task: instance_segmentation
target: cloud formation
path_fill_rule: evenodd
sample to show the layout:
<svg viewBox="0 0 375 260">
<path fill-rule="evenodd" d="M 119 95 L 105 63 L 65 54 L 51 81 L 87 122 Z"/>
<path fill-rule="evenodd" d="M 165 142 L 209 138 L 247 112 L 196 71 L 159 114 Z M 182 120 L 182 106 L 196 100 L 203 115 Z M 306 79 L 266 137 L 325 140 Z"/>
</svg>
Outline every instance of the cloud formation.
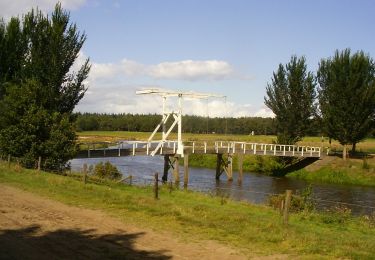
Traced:
<svg viewBox="0 0 375 260">
<path fill-rule="evenodd" d="M 0 0 L 0 17 L 2 17 L 6 20 L 13 16 L 20 16 L 26 13 L 32 9 L 37 7 L 43 12 L 48 12 L 53 10 L 55 5 L 57 1 L 55 0 Z M 69 10 L 74 10 L 78 8 L 84 4 L 87 0 L 60 0 L 62 7 Z"/>
<path fill-rule="evenodd" d="M 175 62 L 164 62 L 151 67 L 149 73 L 152 76 L 156 78 L 169 79 L 191 80 L 210 79 L 218 80 L 219 79 L 223 79 L 232 76 L 234 71 L 231 65 L 224 61 L 212 60 L 200 61 L 186 60 Z"/>
<path fill-rule="evenodd" d="M 135 94 L 136 90 L 151 88 L 164 88 L 159 85 L 144 84 L 144 82 L 152 82 L 154 79 L 163 82 L 170 80 L 176 80 L 184 82 L 195 81 L 214 80 L 218 81 L 232 77 L 235 77 L 235 71 L 231 65 L 224 61 L 209 60 L 207 61 L 187 61 L 165 62 L 154 65 L 146 65 L 128 59 L 124 59 L 117 63 L 92 63 L 92 68 L 88 80 L 89 89 L 77 107 L 75 111 L 86 112 L 113 113 L 136 113 L 143 114 L 156 113 L 158 114 L 162 112 L 162 100 L 160 96 L 148 95 L 142 95 L 138 96 Z M 183 100 L 183 114 L 216 117 L 236 117 L 253 116 L 268 117 L 273 116 L 272 112 L 266 107 L 258 107 L 248 104 L 239 104 L 221 99 L 191 99 L 187 98 Z M 177 98 L 169 98 L 167 102 L 167 109 L 171 111 L 177 111 Z M 76 71 L 87 57 L 81 53 L 73 66 Z M 196 88 L 191 90 L 199 92 Z M 149 80 L 145 80 L 148 76 Z"/>
<path fill-rule="evenodd" d="M 187 81 L 206 80 L 220 80 L 224 79 L 235 78 L 234 68 L 226 61 L 211 60 L 199 61 L 187 60 L 171 62 L 164 62 L 153 65 L 148 65 L 127 59 L 123 59 L 121 62 L 115 63 L 93 63 L 90 77 L 95 79 L 104 78 L 111 76 L 118 76 L 139 77 L 144 76 L 156 79 L 183 80 Z"/>
</svg>

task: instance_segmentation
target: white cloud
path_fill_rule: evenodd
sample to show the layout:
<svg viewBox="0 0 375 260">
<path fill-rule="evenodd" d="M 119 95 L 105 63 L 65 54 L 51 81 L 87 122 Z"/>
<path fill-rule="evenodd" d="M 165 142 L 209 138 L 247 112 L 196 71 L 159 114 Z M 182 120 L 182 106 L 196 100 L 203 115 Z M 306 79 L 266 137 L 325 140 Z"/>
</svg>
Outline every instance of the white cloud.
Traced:
<svg viewBox="0 0 375 260">
<path fill-rule="evenodd" d="M 55 0 L 0 0 L 0 17 L 2 17 L 6 20 L 13 16 L 20 16 L 26 13 L 32 9 L 37 7 L 43 12 L 49 12 L 53 10 L 55 5 L 57 1 Z M 62 7 L 69 10 L 74 10 L 78 8 L 84 4 L 87 0 L 60 0 Z"/>
<path fill-rule="evenodd" d="M 145 114 L 154 113 L 161 114 L 162 110 L 162 100 L 160 96 L 148 95 L 136 96 L 135 91 L 146 88 L 163 88 L 159 86 L 139 84 L 138 82 L 151 82 L 144 78 L 148 77 L 152 80 L 161 78 L 166 80 L 171 79 L 184 81 L 213 79 L 218 80 L 223 79 L 227 77 L 234 76 L 234 71 L 228 63 L 223 61 L 194 61 L 166 62 L 155 65 L 145 65 L 128 59 L 124 59 L 116 63 L 92 63 L 92 67 L 88 81 L 89 88 L 84 97 L 76 108 L 76 111 L 85 112 L 114 113 L 136 113 Z M 228 103 L 223 99 L 192 99 L 187 98 L 183 100 L 183 114 L 216 117 L 232 117 L 255 116 L 267 117 L 273 114 L 265 107 L 256 107 L 249 104 L 238 104 L 230 101 L 230 96 Z M 177 111 L 177 98 L 169 98 L 167 104 L 167 109 L 170 111 Z M 79 69 L 79 64 L 82 64 L 87 57 L 81 52 L 74 67 Z M 192 91 L 200 91 L 193 88 Z"/>
<path fill-rule="evenodd" d="M 211 60 L 201 61 L 186 60 L 174 62 L 165 62 L 154 65 L 146 65 L 128 59 L 124 59 L 117 63 L 93 63 L 91 72 L 90 73 L 90 77 L 96 79 L 116 76 L 117 77 L 144 77 L 144 76 L 155 79 L 167 79 L 191 81 L 200 80 L 219 80 L 231 78 L 237 78 L 231 65 L 224 61 Z"/>
<path fill-rule="evenodd" d="M 186 60 L 175 62 L 164 62 L 151 67 L 150 71 L 150 75 L 156 78 L 169 79 L 197 80 L 202 79 L 221 79 L 226 78 L 233 75 L 233 70 L 230 64 L 224 61 L 212 60 L 200 61 Z"/>
</svg>

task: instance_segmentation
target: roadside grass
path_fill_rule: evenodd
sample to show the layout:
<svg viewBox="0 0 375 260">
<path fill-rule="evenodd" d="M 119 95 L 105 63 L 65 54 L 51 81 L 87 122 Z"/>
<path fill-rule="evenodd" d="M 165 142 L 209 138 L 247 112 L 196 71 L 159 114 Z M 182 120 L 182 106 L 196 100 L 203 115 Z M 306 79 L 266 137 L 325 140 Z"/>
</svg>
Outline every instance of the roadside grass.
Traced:
<svg viewBox="0 0 375 260">
<path fill-rule="evenodd" d="M 375 256 L 375 216 L 353 217 L 347 214 L 337 213 L 324 213 L 306 212 L 290 214 L 289 226 L 284 226 L 277 210 L 264 206 L 254 205 L 190 191 L 174 190 L 170 192 L 167 186 L 161 186 L 159 200 L 153 199 L 153 192 L 151 187 L 138 187 L 109 182 L 105 186 L 91 183 L 86 184 L 71 177 L 24 169 L 13 165 L 9 168 L 6 163 L 0 162 L 0 182 L 61 201 L 67 204 L 76 206 L 102 210 L 118 218 L 122 221 L 158 231 L 167 231 L 173 233 L 182 240 L 191 241 L 198 241 L 203 239 L 216 240 L 228 244 L 249 255 L 263 255 L 286 254 L 291 257 L 296 256 L 303 259 L 328 259 L 337 258 L 370 259 Z"/>
</svg>

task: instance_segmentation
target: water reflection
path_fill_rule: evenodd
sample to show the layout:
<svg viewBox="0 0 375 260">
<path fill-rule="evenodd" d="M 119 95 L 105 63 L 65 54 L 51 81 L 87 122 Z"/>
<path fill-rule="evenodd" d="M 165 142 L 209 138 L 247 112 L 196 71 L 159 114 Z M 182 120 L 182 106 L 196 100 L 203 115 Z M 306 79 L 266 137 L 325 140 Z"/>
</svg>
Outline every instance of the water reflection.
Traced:
<svg viewBox="0 0 375 260">
<path fill-rule="evenodd" d="M 195 168 L 191 167 L 189 171 L 189 189 L 206 192 L 220 196 L 227 196 L 237 200 L 244 200 L 256 203 L 266 203 L 267 199 L 270 194 L 277 194 L 284 193 L 286 189 L 291 189 L 294 193 L 305 189 L 309 184 L 308 182 L 286 178 L 273 177 L 252 173 L 244 174 L 242 184 L 238 184 L 237 180 L 238 173 L 234 171 L 233 176 L 234 181 L 228 182 L 225 174 L 222 174 L 220 182 L 215 180 L 215 171 L 211 169 L 199 168 Z M 375 188 L 371 187 L 340 185 L 324 184 L 311 184 L 314 197 L 317 201 L 318 208 L 328 208 L 338 206 L 330 201 L 336 201 L 346 203 L 345 206 L 350 207 L 355 214 L 370 213 L 375 211 Z M 72 170 L 78 171 L 82 169 L 82 165 L 86 162 L 89 166 L 104 161 L 109 161 L 116 166 L 125 176 L 132 175 L 134 184 L 141 185 L 149 184 L 153 181 L 155 172 L 163 173 L 163 157 L 159 156 L 152 157 L 148 156 L 138 156 L 134 157 L 95 158 L 85 159 L 75 159 L 71 161 Z M 183 180 L 183 167 L 180 167 L 180 180 Z M 169 180 L 173 179 L 173 174 L 169 173 Z M 372 209 L 365 207 L 373 207 Z"/>
</svg>

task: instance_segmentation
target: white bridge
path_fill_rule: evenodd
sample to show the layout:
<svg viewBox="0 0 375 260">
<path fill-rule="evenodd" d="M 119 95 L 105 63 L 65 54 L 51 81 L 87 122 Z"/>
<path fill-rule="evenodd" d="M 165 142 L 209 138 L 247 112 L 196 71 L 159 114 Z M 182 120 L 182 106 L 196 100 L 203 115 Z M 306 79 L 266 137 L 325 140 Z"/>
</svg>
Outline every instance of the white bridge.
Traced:
<svg viewBox="0 0 375 260">
<path fill-rule="evenodd" d="M 241 142 L 233 141 L 201 141 L 183 142 L 182 137 L 182 97 L 201 99 L 207 99 L 211 97 L 218 98 L 225 98 L 227 97 L 213 94 L 173 91 L 168 91 L 157 89 L 149 89 L 136 92 L 140 95 L 148 94 L 157 95 L 162 97 L 162 119 L 150 136 L 147 141 L 122 141 L 112 145 L 100 143 L 84 144 L 88 147 L 79 151 L 76 158 L 89 158 L 126 156 L 147 155 L 151 156 L 160 155 L 164 155 L 164 168 L 163 181 L 167 181 L 169 168 L 174 168 L 174 181 L 179 182 L 179 159 L 184 158 L 184 184 L 187 185 L 188 181 L 188 158 L 189 154 L 217 154 L 216 179 L 219 179 L 221 174 L 225 171 L 228 177 L 228 180 L 232 180 L 233 155 L 238 156 L 239 182 L 242 182 L 242 177 L 243 155 L 273 156 L 290 157 L 297 157 L 311 161 L 318 159 L 321 155 L 321 147 L 290 145 Z M 167 112 L 166 107 L 166 101 L 168 97 L 178 97 L 178 103 L 177 112 Z M 177 125 L 177 140 L 169 140 L 168 137 L 172 131 Z M 152 140 L 161 127 L 162 140 Z M 173 121 L 168 130 L 166 127 L 170 117 Z M 226 154 L 226 159 L 222 156 Z"/>
</svg>

